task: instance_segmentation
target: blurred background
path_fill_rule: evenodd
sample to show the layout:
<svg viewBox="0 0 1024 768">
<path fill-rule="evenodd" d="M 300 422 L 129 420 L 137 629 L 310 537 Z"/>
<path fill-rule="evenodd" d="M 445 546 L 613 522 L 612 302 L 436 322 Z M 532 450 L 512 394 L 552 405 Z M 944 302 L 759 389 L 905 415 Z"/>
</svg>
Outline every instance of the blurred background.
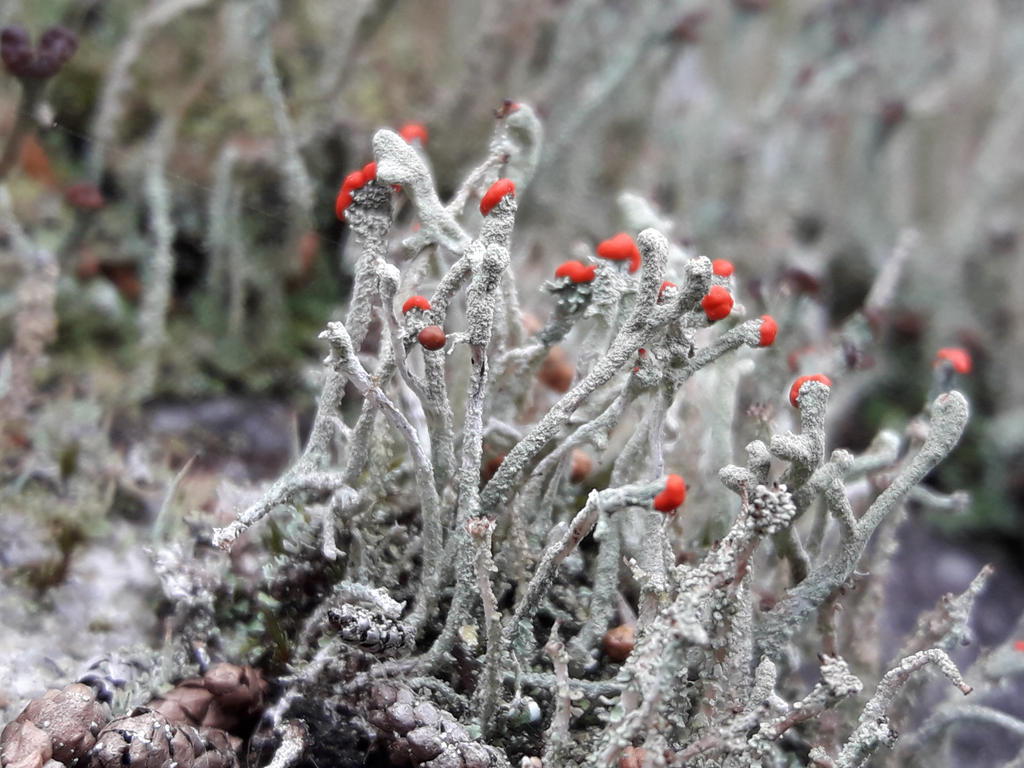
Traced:
<svg viewBox="0 0 1024 768">
<path fill-rule="evenodd" d="M 0 141 L 10 137 L 22 119 L 32 124 L 6 177 L 0 250 L 0 347 L 15 351 L 31 275 L 54 292 L 53 313 L 38 316 L 47 359 L 32 370 L 31 418 L 8 419 L 0 523 L 6 530 L 5 573 L 29 574 L 40 589 L 64 584 L 79 547 L 113 518 L 144 519 L 185 459 L 202 454 L 190 484 L 198 506 L 220 476 L 246 482 L 272 477 L 285 465 L 318 391 L 308 372 L 322 354 L 316 334 L 346 300 L 352 277 L 344 226 L 334 217 L 333 200 L 346 173 L 368 162 L 373 131 L 417 121 L 430 133 L 425 145 L 444 199 L 483 156 L 495 121 L 510 100 L 533 105 L 545 125 L 539 170 L 521 203 L 515 246 L 538 283 L 582 241 L 592 245 L 628 225 L 623 190 L 646 199 L 675 243 L 736 265 L 738 293 L 750 313 L 777 313 L 781 333 L 769 365 L 782 377 L 824 369 L 837 381 L 831 417 L 832 445 L 863 449 L 881 426 L 904 424 L 929 398 L 936 349 L 963 347 L 974 363 L 956 382 L 972 402 L 973 418 L 963 443 L 929 482 L 936 492 L 967 490 L 972 502 L 949 509 L 912 508 L 899 579 L 912 609 L 891 618 L 901 632 L 944 591 L 963 588 L 982 561 L 998 563 L 979 634 L 983 643 L 1005 639 L 1020 612 L 1024 438 L 1024 262 L 1020 257 L 1019 213 L 1024 197 L 1024 3 L 1013 0 L 299 0 L 0 0 L 0 27 L 20 23 L 34 39 L 57 23 L 77 37 L 76 54 L 30 100 L 16 76 L 0 76 Z M 746 385 L 746 401 L 783 406 L 775 377 Z M 25 241 L 51 252 L 58 270 L 48 278 L 24 253 Z M 523 291 L 524 307 L 544 315 L 551 301 L 541 293 Z M 56 483 L 66 501 L 55 505 L 45 483 Z"/>
</svg>

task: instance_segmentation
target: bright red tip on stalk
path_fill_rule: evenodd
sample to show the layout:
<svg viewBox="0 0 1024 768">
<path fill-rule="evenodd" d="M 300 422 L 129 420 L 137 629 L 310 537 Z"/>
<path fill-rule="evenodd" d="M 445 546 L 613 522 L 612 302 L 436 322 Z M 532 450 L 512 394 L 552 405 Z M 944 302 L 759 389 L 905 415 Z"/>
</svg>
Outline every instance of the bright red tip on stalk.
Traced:
<svg viewBox="0 0 1024 768">
<path fill-rule="evenodd" d="M 597 245 L 597 255 L 606 259 L 618 261 L 630 260 L 629 272 L 635 272 L 641 267 L 641 255 L 633 238 L 627 232 L 621 232 Z"/>
<path fill-rule="evenodd" d="M 428 300 L 424 297 L 420 295 L 414 295 L 405 301 L 402 307 L 402 311 L 403 315 L 407 314 L 411 309 L 416 308 L 426 312 L 432 308 Z"/>
<path fill-rule="evenodd" d="M 352 199 L 351 190 L 343 186 L 336 199 L 335 208 L 336 217 L 340 220 L 344 220 L 344 215 L 347 208 L 351 203 Z"/>
<path fill-rule="evenodd" d="M 442 328 L 436 325 L 431 325 L 424 328 L 418 333 L 418 342 L 425 348 L 432 351 L 440 350 L 445 346 L 446 340 L 446 336 Z"/>
<path fill-rule="evenodd" d="M 766 314 L 761 317 L 761 324 L 759 332 L 759 346 L 764 347 L 771 346 L 776 338 L 778 328 L 777 323 L 771 316 Z"/>
<path fill-rule="evenodd" d="M 1013 642 L 1013 650 L 1020 652 L 1024 652 L 1024 640 L 1018 640 Z"/>
<path fill-rule="evenodd" d="M 349 173 L 345 178 L 336 200 L 335 207 L 336 216 L 340 220 L 344 220 L 345 211 L 352 201 L 352 193 L 356 190 L 361 188 L 369 181 L 376 178 L 376 163 L 371 162 L 359 170 Z"/>
<path fill-rule="evenodd" d="M 596 266 L 592 265 L 588 266 L 577 260 L 570 260 L 563 263 L 555 270 L 555 277 L 567 277 L 574 283 L 583 283 L 590 282 L 594 279 L 596 271 Z"/>
<path fill-rule="evenodd" d="M 666 288 L 669 287 L 675 288 L 676 284 L 670 281 L 666 280 L 667 281 L 663 281 L 659 290 L 658 301 L 660 301 L 663 293 Z"/>
<path fill-rule="evenodd" d="M 733 308 L 734 301 L 728 290 L 721 286 L 714 286 L 710 288 L 709 293 L 700 301 L 709 322 L 714 322 L 728 316 Z"/>
<path fill-rule="evenodd" d="M 712 264 L 713 273 L 718 276 L 725 277 L 731 276 L 734 271 L 734 265 L 729 261 L 725 259 L 715 259 Z"/>
<path fill-rule="evenodd" d="M 426 145 L 428 138 L 428 130 L 422 123 L 416 122 L 409 122 L 402 126 L 399 131 L 399 135 L 408 143 L 418 140 L 421 145 Z"/>
<path fill-rule="evenodd" d="M 485 217 L 504 198 L 509 195 L 514 197 L 515 193 L 515 186 L 514 182 L 506 178 L 496 180 L 487 191 L 481 200 L 480 205 L 480 211 Z"/>
<path fill-rule="evenodd" d="M 821 383 L 830 388 L 832 383 L 828 377 L 822 374 L 814 374 L 802 376 L 796 379 L 791 388 L 789 396 L 790 401 L 793 407 L 799 407 L 798 402 L 799 393 L 802 386 L 809 381 L 816 381 Z"/>
<path fill-rule="evenodd" d="M 677 474 L 669 474 L 666 478 L 665 485 L 665 489 L 654 498 L 653 505 L 655 510 L 666 513 L 671 512 L 684 503 L 686 495 L 686 485 L 681 476 Z"/>
<path fill-rule="evenodd" d="M 952 348 L 942 348 L 937 351 L 936 357 L 934 365 L 938 365 L 943 360 L 949 361 L 955 372 L 962 374 L 968 374 L 972 369 L 972 359 L 969 353 L 966 349 L 958 347 Z"/>
</svg>

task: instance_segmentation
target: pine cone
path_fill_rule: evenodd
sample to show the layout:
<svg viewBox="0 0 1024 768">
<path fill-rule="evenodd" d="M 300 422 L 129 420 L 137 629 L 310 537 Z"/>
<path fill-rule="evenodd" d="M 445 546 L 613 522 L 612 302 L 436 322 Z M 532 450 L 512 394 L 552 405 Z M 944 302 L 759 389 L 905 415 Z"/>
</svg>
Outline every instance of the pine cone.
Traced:
<svg viewBox="0 0 1024 768">
<path fill-rule="evenodd" d="M 242 735 L 262 711 L 267 685 L 257 670 L 248 665 L 240 666 L 227 663 L 220 663 L 209 668 L 202 677 L 187 679 L 153 701 L 150 706 L 153 710 L 162 714 L 172 723 L 219 729 Z"/>
<path fill-rule="evenodd" d="M 17 718 L 6 726 L 0 736 L 0 764 L 5 768 L 9 766 L 41 766 L 52 758 L 70 768 L 78 764 L 79 760 L 87 754 L 96 742 L 96 735 L 109 716 L 107 708 L 96 699 L 94 691 L 88 686 L 76 683 L 59 690 L 50 690 L 42 697 L 31 701 Z"/>
<path fill-rule="evenodd" d="M 418 700 L 410 689 L 390 682 L 375 684 L 369 698 L 367 720 L 377 728 L 381 741 L 385 744 L 392 764 L 398 766 L 421 766 L 428 768 L 508 768 L 508 761 L 499 750 L 474 740 L 453 715 L 424 700 Z"/>
<path fill-rule="evenodd" d="M 52 748 L 49 736 L 29 721 L 19 722 L 15 721 L 8 725 L 0 738 L 0 761 L 5 768 L 40 768 L 52 758 Z"/>
<path fill-rule="evenodd" d="M 169 768 L 172 764 L 179 768 L 238 768 L 237 756 L 231 747 L 231 739 L 226 733 L 213 729 L 200 730 L 189 725 L 171 723 L 161 713 L 145 708 L 138 708 L 132 714 L 113 719 L 99 735 L 93 754 L 92 768 Z"/>
</svg>

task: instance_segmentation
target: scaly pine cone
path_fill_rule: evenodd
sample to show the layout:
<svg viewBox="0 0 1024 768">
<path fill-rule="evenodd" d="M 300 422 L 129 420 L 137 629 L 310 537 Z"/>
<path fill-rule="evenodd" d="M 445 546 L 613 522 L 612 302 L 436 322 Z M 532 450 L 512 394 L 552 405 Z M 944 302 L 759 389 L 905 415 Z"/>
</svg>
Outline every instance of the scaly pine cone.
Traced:
<svg viewBox="0 0 1024 768">
<path fill-rule="evenodd" d="M 370 693 L 367 719 L 377 730 L 382 742 L 386 744 L 390 761 L 397 766 L 422 766 L 426 768 L 508 768 L 509 764 L 504 755 L 495 748 L 472 739 L 464 727 L 449 713 L 426 701 L 418 700 L 410 689 L 391 682 L 383 682 L 375 685 Z"/>
<path fill-rule="evenodd" d="M 146 708 L 137 708 L 132 714 L 113 719 L 100 733 L 93 751 L 91 768 L 168 768 L 174 764 L 178 768 L 238 768 L 238 759 L 231 745 L 231 738 L 221 730 L 209 728 L 201 730 L 188 725 L 175 725 L 160 713 Z"/>
<path fill-rule="evenodd" d="M 40 768 L 51 759 L 72 768 L 93 748 L 100 729 L 110 716 L 107 707 L 97 700 L 94 691 L 86 685 L 76 683 L 59 690 L 50 690 L 42 697 L 31 701 L 17 718 L 6 726 L 0 736 L 0 764 L 5 768 Z"/>
</svg>

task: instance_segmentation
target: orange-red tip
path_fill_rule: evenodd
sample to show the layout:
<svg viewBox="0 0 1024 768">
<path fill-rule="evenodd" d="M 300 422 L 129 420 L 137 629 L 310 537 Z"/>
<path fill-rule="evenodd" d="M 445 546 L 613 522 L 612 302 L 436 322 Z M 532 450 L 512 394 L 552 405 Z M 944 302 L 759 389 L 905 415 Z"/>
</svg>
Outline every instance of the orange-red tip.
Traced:
<svg viewBox="0 0 1024 768">
<path fill-rule="evenodd" d="M 666 478 L 664 490 L 654 497 L 653 505 L 655 510 L 666 513 L 671 512 L 684 503 L 686 496 L 686 485 L 681 476 L 677 474 L 669 474 Z"/>
<path fill-rule="evenodd" d="M 590 282 L 594 279 L 596 272 L 596 265 L 585 265 L 581 262 L 577 260 L 569 260 L 560 265 L 555 272 L 555 277 L 567 277 L 574 283 L 583 283 Z"/>
<path fill-rule="evenodd" d="M 733 298 L 727 289 L 721 286 L 712 286 L 707 295 L 701 300 L 701 305 L 704 310 L 709 322 L 714 322 L 722 319 L 728 316 L 733 308 L 734 302 Z"/>
<path fill-rule="evenodd" d="M 715 259 L 712 264 L 713 273 L 718 276 L 725 277 L 731 276 L 734 271 L 734 265 L 729 261 L 725 259 Z"/>
<path fill-rule="evenodd" d="M 412 308 L 417 308 L 423 311 L 427 311 L 430 310 L 431 306 L 428 300 L 424 297 L 420 295 L 414 295 L 405 301 L 402 307 L 402 311 L 403 315 L 408 313 Z"/>
<path fill-rule="evenodd" d="M 627 232 L 620 232 L 614 236 L 599 243 L 596 250 L 598 256 L 610 260 L 621 261 L 630 260 L 629 271 L 634 273 L 641 267 L 641 254 L 633 238 Z"/>
<path fill-rule="evenodd" d="M 481 199 L 480 206 L 480 211 L 486 217 L 497 204 L 508 195 L 515 196 L 515 183 L 505 177 L 494 182 Z"/>
<path fill-rule="evenodd" d="M 426 145 L 428 138 L 428 130 L 421 122 L 408 122 L 399 129 L 399 134 L 408 144 L 418 140 L 421 145 Z"/>
<path fill-rule="evenodd" d="M 345 211 L 352 201 L 352 193 L 356 190 L 361 188 L 370 180 L 374 179 L 376 175 L 376 163 L 369 163 L 361 169 L 350 173 L 346 176 L 335 202 L 335 210 L 338 220 L 344 220 Z"/>
<path fill-rule="evenodd" d="M 949 348 L 942 348 L 937 351 L 935 362 L 934 364 L 937 365 L 944 360 L 948 361 L 956 372 L 962 374 L 967 374 L 971 372 L 973 365 L 971 355 L 966 349 L 958 347 L 953 347 Z"/>
<path fill-rule="evenodd" d="M 823 374 L 813 374 L 799 377 L 793 384 L 790 391 L 789 396 L 790 401 L 793 407 L 799 407 L 798 402 L 799 394 L 800 390 L 804 384 L 810 381 L 819 382 L 830 388 L 832 384 L 831 379 Z"/>
<path fill-rule="evenodd" d="M 777 323 L 772 316 L 766 314 L 762 316 L 759 332 L 759 346 L 764 347 L 771 346 L 776 338 L 778 328 Z"/>
</svg>

